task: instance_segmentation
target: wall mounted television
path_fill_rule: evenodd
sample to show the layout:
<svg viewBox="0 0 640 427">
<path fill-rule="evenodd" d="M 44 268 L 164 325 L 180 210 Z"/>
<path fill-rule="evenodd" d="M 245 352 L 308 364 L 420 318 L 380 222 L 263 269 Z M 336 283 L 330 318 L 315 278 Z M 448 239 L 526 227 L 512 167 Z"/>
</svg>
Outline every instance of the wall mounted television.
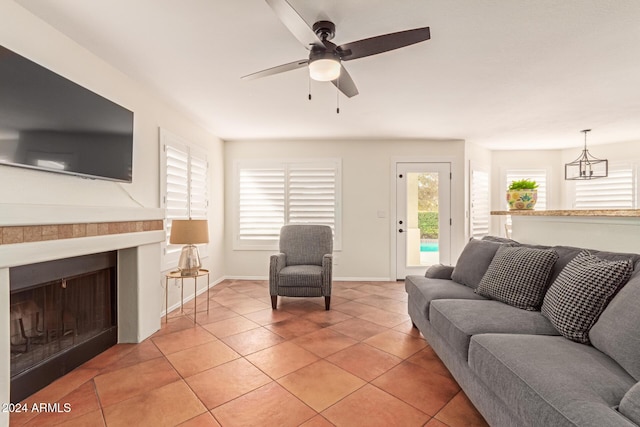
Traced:
<svg viewBox="0 0 640 427">
<path fill-rule="evenodd" d="M 132 182 L 133 142 L 133 112 L 37 64 L 0 45 L 0 167 L 13 166 L 115 181 Z"/>
</svg>

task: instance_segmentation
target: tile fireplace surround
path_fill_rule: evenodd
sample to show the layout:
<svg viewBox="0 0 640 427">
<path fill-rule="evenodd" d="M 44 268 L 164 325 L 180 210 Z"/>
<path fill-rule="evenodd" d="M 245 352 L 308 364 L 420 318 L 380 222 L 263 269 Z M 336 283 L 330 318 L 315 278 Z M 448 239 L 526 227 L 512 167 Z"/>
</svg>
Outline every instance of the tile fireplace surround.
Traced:
<svg viewBox="0 0 640 427">
<path fill-rule="evenodd" d="M 146 221 L 125 221 L 117 222 L 85 223 L 42 225 L 18 226 L 0 227 L 0 244 L 11 244 L 35 242 L 63 239 L 87 237 L 149 231 L 163 230 L 163 220 L 148 220 Z"/>
<path fill-rule="evenodd" d="M 154 208 L 32 206 L 0 205 L 0 355 L 0 402 L 9 402 L 10 388 L 10 296 L 9 269 L 12 267 L 108 251 L 117 251 L 118 257 L 118 343 L 139 343 L 159 329 L 162 306 L 162 293 L 158 291 L 160 272 L 160 246 L 165 237 L 163 226 L 163 210 Z M 8 414 L 0 413 L 0 425 L 8 425 Z M 42 220 L 42 212 L 47 212 L 46 220 Z"/>
</svg>

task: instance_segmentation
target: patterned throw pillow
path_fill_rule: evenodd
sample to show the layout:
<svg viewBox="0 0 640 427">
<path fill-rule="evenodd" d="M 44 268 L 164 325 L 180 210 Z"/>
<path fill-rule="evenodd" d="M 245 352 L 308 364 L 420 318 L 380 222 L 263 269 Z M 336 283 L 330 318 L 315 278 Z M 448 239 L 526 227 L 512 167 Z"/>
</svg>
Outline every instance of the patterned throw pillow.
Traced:
<svg viewBox="0 0 640 427">
<path fill-rule="evenodd" d="M 551 322 L 558 331 L 566 338 L 579 343 L 589 343 L 588 332 L 616 293 L 629 279 L 633 270 L 632 260 L 611 261 L 605 260 L 592 255 L 587 251 L 582 251 L 563 269 L 546 294 L 541 311 Z"/>
<path fill-rule="evenodd" d="M 552 249 L 538 249 L 526 247 L 511 247 L 502 245 L 497 251 L 489 267 L 481 280 L 476 292 L 480 295 L 494 299 L 522 309 L 531 310 L 538 310 L 543 300 L 549 277 L 554 264 L 558 257 L 557 253 Z"/>
</svg>

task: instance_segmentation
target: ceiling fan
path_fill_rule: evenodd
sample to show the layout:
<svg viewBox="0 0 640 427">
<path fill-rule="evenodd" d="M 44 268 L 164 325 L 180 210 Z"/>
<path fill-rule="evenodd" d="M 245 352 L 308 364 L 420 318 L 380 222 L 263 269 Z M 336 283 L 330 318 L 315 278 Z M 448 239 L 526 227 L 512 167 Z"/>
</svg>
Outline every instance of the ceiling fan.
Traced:
<svg viewBox="0 0 640 427">
<path fill-rule="evenodd" d="M 389 51 L 431 39 L 429 27 L 424 27 L 386 34 L 356 41 L 338 46 L 331 42 L 335 34 L 335 24 L 329 21 L 318 21 L 310 27 L 292 6 L 285 0 L 265 0 L 287 28 L 310 52 L 308 58 L 264 70 L 241 77 L 244 79 L 253 79 L 276 74 L 308 66 L 311 79 L 319 81 L 331 81 L 346 97 L 352 97 L 358 94 L 358 90 L 353 80 L 342 64 L 342 61 L 348 61 Z"/>
</svg>

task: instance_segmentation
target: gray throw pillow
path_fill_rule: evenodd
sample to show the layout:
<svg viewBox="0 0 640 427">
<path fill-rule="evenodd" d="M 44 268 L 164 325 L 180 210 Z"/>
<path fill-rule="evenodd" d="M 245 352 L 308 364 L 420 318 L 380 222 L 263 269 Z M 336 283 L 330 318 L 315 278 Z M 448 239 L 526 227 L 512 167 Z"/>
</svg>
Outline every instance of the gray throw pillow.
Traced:
<svg viewBox="0 0 640 427">
<path fill-rule="evenodd" d="M 636 383 L 624 396 L 619 406 L 619 412 L 636 424 L 640 425 L 640 383 Z"/>
<path fill-rule="evenodd" d="M 465 247 L 459 257 L 451 276 L 451 279 L 458 283 L 463 284 L 474 289 L 477 287 L 490 264 L 496 252 L 501 245 L 501 243 L 471 239 Z"/>
<path fill-rule="evenodd" d="M 537 249 L 525 247 L 512 247 L 503 245 L 498 250 L 481 281 L 476 291 L 480 295 L 506 303 L 515 307 L 527 310 L 538 310 L 542 303 L 547 286 L 547 282 L 554 264 L 558 257 L 557 253 L 552 249 Z"/>
<path fill-rule="evenodd" d="M 424 276 L 428 278 L 441 279 L 451 279 L 452 273 L 455 267 L 451 266 L 446 266 L 442 264 L 436 264 L 438 265 L 433 265 L 428 268 Z"/>
<path fill-rule="evenodd" d="M 551 322 L 558 331 L 566 338 L 579 343 L 589 343 L 589 331 L 615 294 L 630 278 L 633 268 L 631 260 L 608 261 L 592 255 L 587 251 L 582 251 L 562 270 L 547 292 L 541 311 Z"/>
</svg>

